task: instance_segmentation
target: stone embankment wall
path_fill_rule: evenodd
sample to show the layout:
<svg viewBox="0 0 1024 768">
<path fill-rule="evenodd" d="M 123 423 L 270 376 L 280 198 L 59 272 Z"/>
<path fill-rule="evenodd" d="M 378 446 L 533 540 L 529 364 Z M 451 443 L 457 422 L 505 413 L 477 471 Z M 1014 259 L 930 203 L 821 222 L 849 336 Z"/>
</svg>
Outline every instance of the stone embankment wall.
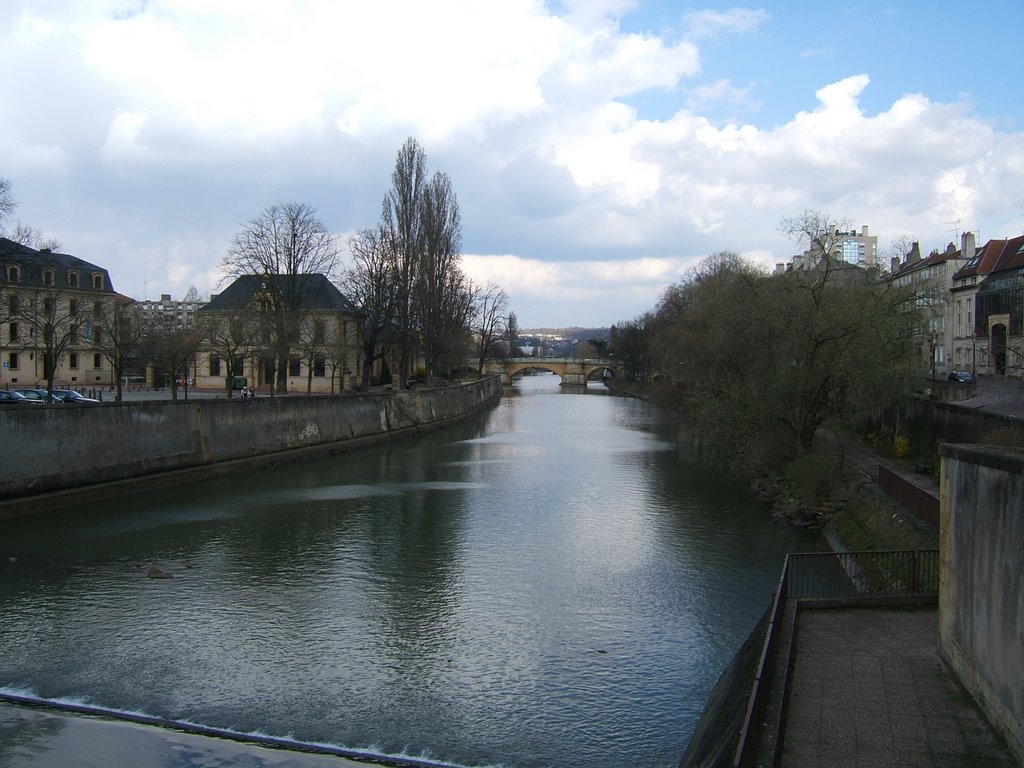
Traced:
<svg viewBox="0 0 1024 768">
<path fill-rule="evenodd" d="M 452 422 L 495 403 L 502 396 L 501 378 L 496 377 L 449 388 L 362 395 L 145 402 L 114 404 L 92 407 L 9 407 L 0 411 L 0 432 L 4 437 L 7 457 L 0 464 L 0 518 L 24 514 L 67 503 L 123 493 L 124 489 L 100 489 L 114 482 L 149 479 L 164 477 L 164 482 L 180 481 L 182 472 L 209 476 L 272 461 L 295 459 L 308 454 L 341 451 Z M 56 491 L 71 498 L 54 498 Z"/>
<path fill-rule="evenodd" d="M 946 444 L 939 449 L 942 456 L 939 632 L 941 654 L 1024 766 L 1024 601 L 1024 454 L 980 446 Z"/>
</svg>

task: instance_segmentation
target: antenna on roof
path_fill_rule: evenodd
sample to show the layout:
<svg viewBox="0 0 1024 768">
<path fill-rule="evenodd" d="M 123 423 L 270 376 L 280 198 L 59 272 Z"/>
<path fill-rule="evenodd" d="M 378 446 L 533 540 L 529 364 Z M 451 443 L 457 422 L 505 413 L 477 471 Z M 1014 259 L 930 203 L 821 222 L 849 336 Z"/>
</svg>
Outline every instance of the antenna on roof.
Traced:
<svg viewBox="0 0 1024 768">
<path fill-rule="evenodd" d="M 957 219 L 946 223 L 946 224 L 950 224 L 954 226 L 954 240 L 957 241 L 959 240 L 959 227 L 961 220 Z"/>
</svg>

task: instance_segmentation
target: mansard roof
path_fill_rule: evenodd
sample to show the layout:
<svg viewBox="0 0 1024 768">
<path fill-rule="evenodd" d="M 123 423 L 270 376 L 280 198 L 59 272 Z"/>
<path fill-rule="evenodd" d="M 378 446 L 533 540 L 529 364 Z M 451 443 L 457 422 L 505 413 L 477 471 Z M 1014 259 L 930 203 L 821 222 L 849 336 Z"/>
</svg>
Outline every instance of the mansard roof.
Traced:
<svg viewBox="0 0 1024 768">
<path fill-rule="evenodd" d="M 990 240 L 978 249 L 974 257 L 952 276 L 954 280 L 958 280 L 977 275 L 985 275 L 1020 266 L 1024 266 L 1022 252 L 1024 245 L 1024 235 L 1008 239 Z"/>
<path fill-rule="evenodd" d="M 357 315 L 362 313 L 324 274 L 277 275 L 242 275 L 197 311 L 202 312 L 234 311 L 247 307 L 257 295 L 265 291 L 268 283 L 276 291 L 282 294 L 290 293 L 301 297 L 302 304 L 311 311 L 329 311 Z"/>
<path fill-rule="evenodd" d="M 74 290 L 108 293 L 114 293 L 112 282 L 106 269 L 71 255 L 47 250 L 37 250 L 7 238 L 0 237 L 0 262 L 5 268 L 0 270 L 0 285 L 17 285 L 21 287 L 56 288 L 62 289 L 71 287 L 67 275 L 71 273 L 78 273 L 81 279 Z M 10 275 L 5 267 L 15 265 L 20 269 L 18 279 L 14 284 L 9 281 Z M 54 280 L 52 285 L 43 282 L 43 274 L 46 269 L 52 269 Z M 102 275 L 102 287 L 98 289 L 93 287 L 92 276 L 97 274 Z"/>
</svg>

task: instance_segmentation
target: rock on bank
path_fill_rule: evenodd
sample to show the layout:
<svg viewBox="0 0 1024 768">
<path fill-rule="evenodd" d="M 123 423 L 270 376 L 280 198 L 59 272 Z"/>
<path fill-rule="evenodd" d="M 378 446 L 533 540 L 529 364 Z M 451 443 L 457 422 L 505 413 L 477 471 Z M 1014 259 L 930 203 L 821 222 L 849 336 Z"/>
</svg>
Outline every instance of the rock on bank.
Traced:
<svg viewBox="0 0 1024 768">
<path fill-rule="evenodd" d="M 7 408 L 0 411 L 0 430 L 8 447 L 7 460 L 0 464 L 0 517 L 11 517 L 140 490 L 312 455 L 342 451 L 450 424 L 498 402 L 502 392 L 501 378 L 493 377 L 476 382 L 437 389 L 355 395 L 114 403 L 90 408 L 34 407 Z"/>
</svg>

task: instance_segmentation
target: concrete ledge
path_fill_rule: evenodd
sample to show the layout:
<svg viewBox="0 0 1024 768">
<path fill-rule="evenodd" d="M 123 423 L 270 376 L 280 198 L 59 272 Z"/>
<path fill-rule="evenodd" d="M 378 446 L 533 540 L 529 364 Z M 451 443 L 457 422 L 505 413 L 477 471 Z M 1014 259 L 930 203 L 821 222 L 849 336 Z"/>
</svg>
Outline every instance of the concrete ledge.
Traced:
<svg viewBox="0 0 1024 768">
<path fill-rule="evenodd" d="M 360 396 L 267 398 L 251 402 L 240 400 L 146 402 L 77 409 L 6 409 L 0 413 L 0 429 L 17 451 L 18 460 L 0 465 L 0 518 L 30 514 L 79 503 L 306 458 L 351 450 L 452 424 L 495 404 L 503 393 L 499 377 L 447 388 Z"/>
</svg>

